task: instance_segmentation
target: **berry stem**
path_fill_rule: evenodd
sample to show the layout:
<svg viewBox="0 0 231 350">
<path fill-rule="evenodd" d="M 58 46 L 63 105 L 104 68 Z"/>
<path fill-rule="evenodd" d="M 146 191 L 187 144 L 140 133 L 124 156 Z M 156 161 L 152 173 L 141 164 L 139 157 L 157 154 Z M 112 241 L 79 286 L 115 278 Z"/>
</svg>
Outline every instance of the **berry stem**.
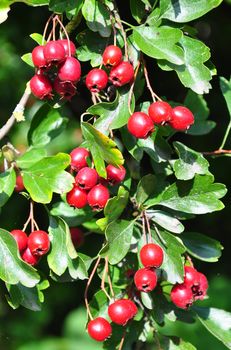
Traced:
<svg viewBox="0 0 231 350">
<path fill-rule="evenodd" d="M 69 36 L 66 29 L 63 24 L 61 20 L 60 20 L 58 16 L 55 16 L 58 18 L 56 18 L 58 22 L 60 25 L 60 26 L 63 30 L 67 39 L 68 45 L 68 53 L 69 57 L 71 57 L 71 53 L 70 42 Z"/>
<path fill-rule="evenodd" d="M 219 149 L 218 150 L 207 152 L 202 152 L 203 155 L 218 156 L 220 155 L 231 154 L 231 150 Z"/>
<path fill-rule="evenodd" d="M 153 102 L 156 102 L 156 99 L 160 101 L 162 101 L 162 100 L 153 90 L 151 86 L 149 78 L 147 69 L 145 60 L 143 59 L 145 58 L 142 58 L 144 73 L 145 78 L 147 87 L 150 92 L 151 96 L 152 96 Z"/>
<path fill-rule="evenodd" d="M 109 286 L 112 297 L 115 298 L 115 296 L 113 288 L 111 279 L 110 274 L 111 273 L 108 273 L 108 281 Z M 107 271 L 109 272 L 108 262 L 108 257 L 106 257 L 105 262 L 107 267 Z"/>
<path fill-rule="evenodd" d="M 167 245 L 165 241 L 165 239 L 164 241 L 156 225 L 154 223 L 153 226 L 157 235 L 158 238 L 162 244 L 166 247 L 167 247 Z"/>
<path fill-rule="evenodd" d="M 148 231 L 150 243 L 152 242 L 152 236 L 150 227 L 149 218 L 147 216 L 146 211 L 144 211 L 144 216 L 146 223 Z"/>
<path fill-rule="evenodd" d="M 42 45 L 44 45 L 46 35 L 47 31 L 49 25 L 51 20 L 53 19 L 54 15 L 55 14 L 52 14 L 47 21 L 45 27 L 44 28 L 42 40 Z"/>
<path fill-rule="evenodd" d="M 193 261 L 192 260 L 190 256 L 188 255 L 186 255 L 186 260 L 188 261 L 190 266 L 193 267 L 194 267 Z"/>
<path fill-rule="evenodd" d="M 101 288 L 109 300 L 110 302 L 111 300 L 111 298 L 107 291 L 106 292 L 105 285 L 105 279 L 107 274 L 107 276 L 109 275 L 108 271 L 109 273 L 108 268 L 108 257 L 106 257 L 105 260 L 104 270 L 103 272 L 101 284 Z"/>
<path fill-rule="evenodd" d="M 84 299 L 87 311 L 87 313 L 90 319 L 93 320 L 93 317 L 91 313 L 88 301 L 88 295 L 87 297 L 89 287 L 96 271 L 101 259 L 100 255 L 96 261 L 95 265 L 90 275 L 87 283 L 86 286 L 84 294 Z"/>
<path fill-rule="evenodd" d="M 29 223 L 31 223 L 31 232 L 35 231 L 34 230 L 34 228 L 35 226 L 38 231 L 39 229 L 39 228 L 34 218 L 34 203 L 31 199 L 30 204 L 30 210 L 28 218 L 26 222 L 23 227 L 22 231 L 25 231 Z"/>
<path fill-rule="evenodd" d="M 138 61 L 136 69 L 135 69 L 133 82 L 130 89 L 128 99 L 128 105 L 129 113 L 132 114 L 131 107 L 132 101 L 132 97 L 135 83 L 136 79 L 140 66 L 140 61 Z"/>
<path fill-rule="evenodd" d="M 143 237 L 145 238 L 146 242 L 147 245 L 148 243 L 148 238 L 146 230 L 145 221 L 145 217 L 144 212 L 143 210 L 142 217 L 142 227 Z"/>
<path fill-rule="evenodd" d="M 122 337 L 121 341 L 119 345 L 118 350 L 122 350 L 125 339 L 126 334 L 126 330 L 125 330 Z"/>
<path fill-rule="evenodd" d="M 121 31 L 122 36 L 124 41 L 125 57 L 128 62 L 128 48 L 126 32 L 125 32 L 122 22 L 124 23 L 124 21 L 122 21 L 119 14 L 118 9 L 116 2 L 115 0 L 114 3 L 115 8 L 113 12 L 114 14 L 115 21 L 117 22 L 118 26 Z"/>
</svg>

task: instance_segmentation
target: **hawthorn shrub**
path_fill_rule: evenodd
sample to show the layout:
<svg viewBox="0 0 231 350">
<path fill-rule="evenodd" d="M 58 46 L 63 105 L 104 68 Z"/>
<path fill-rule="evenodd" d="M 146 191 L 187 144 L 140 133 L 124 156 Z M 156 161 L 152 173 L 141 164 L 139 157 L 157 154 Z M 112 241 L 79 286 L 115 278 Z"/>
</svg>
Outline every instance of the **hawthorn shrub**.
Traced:
<svg viewBox="0 0 231 350">
<path fill-rule="evenodd" d="M 219 148 L 210 152 L 198 152 L 178 140 L 183 132 L 186 144 L 188 135 L 197 137 L 209 134 L 215 127 L 215 123 L 208 120 L 208 108 L 203 94 L 209 93 L 212 78 L 216 70 L 210 59 L 210 50 L 198 37 L 192 22 L 217 7 L 222 0 L 197 1 L 181 0 L 130 0 L 132 24 L 123 19 L 115 0 L 49 1 L 27 1 L 28 6 L 48 5 L 51 13 L 42 32 L 29 35 L 35 41 L 30 53 L 26 53 L 21 57 L 31 68 L 31 77 L 20 100 L 8 121 L 0 128 L 2 170 L 0 177 L 0 207 L 4 206 L 11 196 L 22 196 L 29 214 L 23 227 L 14 227 L 11 232 L 0 228 L 0 277 L 4 284 L 7 301 L 14 308 L 22 306 L 35 311 L 46 301 L 45 289 L 49 287 L 49 281 L 64 282 L 86 280 L 84 299 L 88 321 L 86 327 L 89 336 L 102 344 L 103 349 L 145 349 L 147 340 L 157 349 L 173 349 L 191 350 L 196 349 L 194 345 L 166 331 L 166 321 L 199 322 L 231 350 L 231 314 L 224 310 L 203 306 L 203 300 L 209 296 L 209 284 L 206 276 L 196 268 L 197 260 L 210 263 L 217 261 L 223 248 L 218 241 L 202 234 L 185 231 L 184 221 L 193 219 L 200 215 L 222 210 L 224 206 L 221 200 L 227 192 L 225 185 L 216 182 L 209 168 L 209 157 L 231 153 L 224 149 L 230 130 L 229 124 Z M 48 148 L 53 139 L 65 133 L 68 121 L 66 114 L 70 102 L 77 101 L 83 91 L 91 97 L 92 102 L 83 114 L 78 116 L 82 133 L 82 143 L 66 153 L 50 154 Z M 150 71 L 154 65 L 161 70 L 175 72 L 180 81 L 188 90 L 185 99 L 179 103 L 158 94 Z M 6 137 L 15 123 L 25 123 L 24 111 L 29 104 L 38 104 L 31 119 L 24 152 L 20 152 Z M 102 235 L 102 245 L 95 256 L 84 254 L 85 234 Z M 228 108 L 231 113 L 231 82 L 220 76 L 220 87 Z M 43 207 L 46 214 L 43 227 L 39 227 L 35 207 Z M 88 291 L 93 279 L 98 277 L 100 286 L 89 301 Z M 1 21 L 7 20 L 8 4 L 0 7 Z"/>
</svg>

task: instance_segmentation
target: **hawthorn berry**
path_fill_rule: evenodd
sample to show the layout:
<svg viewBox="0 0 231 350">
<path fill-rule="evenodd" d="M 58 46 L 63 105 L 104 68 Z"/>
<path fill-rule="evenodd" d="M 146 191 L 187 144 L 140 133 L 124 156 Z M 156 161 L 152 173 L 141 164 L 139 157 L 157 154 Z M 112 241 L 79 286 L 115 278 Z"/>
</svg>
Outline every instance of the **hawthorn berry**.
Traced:
<svg viewBox="0 0 231 350">
<path fill-rule="evenodd" d="M 18 247 L 20 253 L 22 253 L 27 247 L 28 238 L 25 232 L 21 230 L 13 230 L 10 232 L 11 234 L 15 239 L 17 243 Z"/>
<path fill-rule="evenodd" d="M 108 314 L 110 318 L 114 323 L 125 326 L 129 320 L 133 318 L 136 314 L 138 310 L 134 302 L 128 299 L 120 299 L 118 300 L 117 300 L 108 307 Z"/>
<path fill-rule="evenodd" d="M 106 67 L 114 67 L 118 65 L 121 62 L 122 58 L 122 53 L 121 49 L 117 46 L 113 45 L 108 45 L 110 46 L 107 46 L 102 55 L 103 63 Z"/>
<path fill-rule="evenodd" d="M 171 296 L 171 301 L 178 307 L 184 309 L 186 309 L 192 305 L 194 299 L 193 297 L 193 293 L 190 287 L 189 289 L 185 284 L 177 284 L 175 285 L 174 285 L 171 291 L 170 298 Z"/>
<path fill-rule="evenodd" d="M 75 56 L 76 52 L 76 47 L 74 43 L 70 40 L 69 41 L 69 45 L 68 44 L 68 40 L 66 39 L 59 39 L 57 42 L 62 45 L 65 51 L 65 57 L 67 57 L 71 55 L 71 56 Z M 70 44 L 70 55 L 69 52 L 69 46 Z"/>
<path fill-rule="evenodd" d="M 187 130 L 194 122 L 194 116 L 192 112 L 187 108 L 183 106 L 178 106 L 172 109 L 171 118 L 169 122 L 170 125 L 173 129 L 181 131 Z"/>
<path fill-rule="evenodd" d="M 87 192 L 79 187 L 75 185 L 74 185 L 73 189 L 69 192 L 67 194 L 66 198 L 67 202 L 69 205 L 79 209 L 85 207 L 87 204 Z"/>
<path fill-rule="evenodd" d="M 84 242 L 84 234 L 82 230 L 76 227 L 72 227 L 71 229 L 70 227 L 70 231 L 72 242 L 73 244 L 76 248 L 81 246 Z"/>
<path fill-rule="evenodd" d="M 118 87 L 122 86 L 132 81 L 134 77 L 134 71 L 133 67 L 129 62 L 125 61 L 123 61 L 113 68 L 112 69 L 109 76 L 109 80 L 113 83 L 112 84 Z"/>
<path fill-rule="evenodd" d="M 154 124 L 151 118 L 146 114 L 142 112 L 134 112 L 130 117 L 128 121 L 128 125 L 127 126 L 130 133 L 137 138 L 145 139 L 146 138 L 151 135 L 151 134 L 154 130 Z"/>
<path fill-rule="evenodd" d="M 88 328 L 88 333 L 91 337 L 92 338 L 97 341 L 104 341 L 111 336 L 112 332 L 112 328 L 110 324 L 105 318 L 101 317 L 97 317 L 96 319 L 92 320 L 88 323 L 87 330 Z"/>
<path fill-rule="evenodd" d="M 197 270 L 191 266 L 185 266 L 184 269 L 184 283 L 187 287 L 192 288 L 192 292 L 193 291 L 195 287 L 197 290 L 199 283 L 199 274 Z"/>
<path fill-rule="evenodd" d="M 112 166 L 114 165 L 109 164 L 106 168 L 107 176 L 107 182 L 108 180 L 109 184 L 114 185 L 119 183 L 123 181 L 126 175 L 126 171 L 124 167 L 122 165 L 118 167 Z"/>
<path fill-rule="evenodd" d="M 47 68 L 47 62 L 44 56 L 44 46 L 40 45 L 37 45 L 32 51 L 32 59 L 34 66 L 40 69 L 42 69 Z"/>
<path fill-rule="evenodd" d="M 157 283 L 157 275 L 155 271 L 148 268 L 142 268 L 138 270 L 137 270 L 134 277 L 134 282 L 138 290 L 144 292 L 149 292 L 153 290 L 156 287 Z"/>
<path fill-rule="evenodd" d="M 90 157 L 90 154 L 88 150 L 84 148 L 80 147 L 73 149 L 70 154 L 71 158 L 71 167 L 72 169 L 77 171 L 80 170 L 80 169 L 88 166 L 87 162 L 87 158 Z"/>
<path fill-rule="evenodd" d="M 30 81 L 30 89 L 34 96 L 42 100 L 45 99 L 51 99 L 52 97 L 52 86 L 50 81 L 46 76 L 35 74 Z"/>
<path fill-rule="evenodd" d="M 44 231 L 40 230 L 36 230 L 36 231 L 31 232 L 28 238 L 28 247 L 33 255 L 40 256 L 44 255 L 49 251 L 50 247 L 50 239 L 48 233 Z"/>
<path fill-rule="evenodd" d="M 159 245 L 152 243 L 150 243 L 143 246 L 140 251 L 140 260 L 144 267 L 153 267 L 157 268 L 161 266 L 163 262 L 164 255 L 163 250 Z"/>
<path fill-rule="evenodd" d="M 66 100 L 70 100 L 76 93 L 76 89 L 74 85 L 70 82 L 62 82 L 57 77 L 54 81 L 53 87 L 56 93 L 57 93 L 63 98 Z"/>
<path fill-rule="evenodd" d="M 24 251 L 21 256 L 24 261 L 29 264 L 33 266 L 37 265 L 40 259 L 40 256 L 38 255 L 33 255 L 30 250 L 28 246 Z"/>
<path fill-rule="evenodd" d="M 43 50 L 45 59 L 48 65 L 49 64 L 54 64 L 61 63 L 65 58 L 65 50 L 62 44 L 57 41 L 50 41 L 45 45 Z"/>
<path fill-rule="evenodd" d="M 102 90 L 106 87 L 108 82 L 108 78 L 107 74 L 103 69 L 95 68 L 94 68 L 87 74 L 86 79 L 86 85 L 88 89 L 92 92 L 96 92 L 96 93 Z"/>
<path fill-rule="evenodd" d="M 155 124 L 163 124 L 169 121 L 171 118 L 172 107 L 166 102 L 162 101 L 158 101 L 151 104 L 148 110 L 148 114 L 152 120 Z"/>
<path fill-rule="evenodd" d="M 94 186 L 89 192 L 87 196 L 87 200 L 89 205 L 91 206 L 93 210 L 100 210 L 104 208 L 105 207 L 110 196 L 109 192 L 107 188 L 101 184 L 97 184 L 99 185 Z"/>
<path fill-rule="evenodd" d="M 87 167 L 83 167 L 85 168 L 80 169 L 75 179 L 77 185 L 82 189 L 88 190 L 95 186 L 97 184 L 98 180 L 98 174 L 95 169 Z"/>
<path fill-rule="evenodd" d="M 206 295 L 208 287 L 208 281 L 206 277 L 203 273 L 198 272 L 199 278 L 199 283 L 198 287 L 193 290 L 195 300 L 203 300 Z"/>
<path fill-rule="evenodd" d="M 79 62 L 76 58 L 72 57 L 67 57 L 63 63 L 61 65 L 58 70 L 58 76 L 59 80 L 66 82 L 68 82 L 77 83 L 79 80 L 81 76 L 81 66 Z"/>
<path fill-rule="evenodd" d="M 25 189 L 22 176 L 21 175 L 17 175 L 16 180 L 15 188 L 14 189 L 16 192 L 20 192 L 24 190 Z"/>
</svg>

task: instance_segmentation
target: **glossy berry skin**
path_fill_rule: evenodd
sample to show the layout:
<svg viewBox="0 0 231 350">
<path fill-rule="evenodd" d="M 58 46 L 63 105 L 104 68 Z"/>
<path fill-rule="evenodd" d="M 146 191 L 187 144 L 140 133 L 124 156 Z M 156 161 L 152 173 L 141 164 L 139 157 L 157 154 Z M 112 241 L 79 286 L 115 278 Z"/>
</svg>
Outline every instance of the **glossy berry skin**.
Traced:
<svg viewBox="0 0 231 350">
<path fill-rule="evenodd" d="M 79 171 L 75 179 L 76 183 L 79 187 L 83 189 L 88 190 L 95 186 L 97 184 L 98 180 L 98 174 L 95 169 L 87 167 L 85 167 L 80 170 Z"/>
<path fill-rule="evenodd" d="M 21 256 L 24 261 L 29 264 L 33 266 L 37 265 L 40 259 L 40 256 L 33 255 L 28 247 L 27 247 L 25 251 L 23 252 Z"/>
<path fill-rule="evenodd" d="M 166 102 L 162 101 L 158 101 L 151 104 L 148 110 L 148 114 L 152 120 L 155 124 L 163 124 L 169 121 L 171 118 L 172 107 Z"/>
<path fill-rule="evenodd" d="M 193 289 L 198 287 L 199 283 L 199 275 L 198 271 L 191 266 L 185 266 L 184 269 L 184 283 L 187 287 L 192 288 L 192 292 L 193 290 Z"/>
<path fill-rule="evenodd" d="M 33 95 L 41 100 L 47 99 L 51 99 L 52 97 L 52 86 L 50 80 L 46 77 L 42 75 L 34 75 L 30 81 L 30 88 Z"/>
<path fill-rule="evenodd" d="M 69 39 L 70 46 L 70 56 L 69 54 L 69 49 L 68 40 L 66 39 L 59 39 L 57 42 L 62 45 L 65 51 L 65 57 L 71 56 L 75 56 L 76 52 L 76 47 L 74 43 L 70 40 Z"/>
<path fill-rule="evenodd" d="M 194 295 L 195 300 L 203 300 L 206 295 L 208 287 L 208 281 L 206 277 L 203 273 L 199 273 L 198 271 L 199 279 L 199 284 L 197 290 L 195 287 L 194 291 L 193 289 Z"/>
<path fill-rule="evenodd" d="M 138 310 L 135 304 L 131 300 L 127 299 L 121 299 L 117 300 L 108 307 L 108 314 L 111 320 L 116 324 L 125 326 L 129 320 L 133 318 L 136 314 Z"/>
<path fill-rule="evenodd" d="M 106 168 L 107 176 L 107 181 L 108 181 L 110 185 L 114 185 L 119 183 L 123 181 L 126 175 L 126 171 L 124 167 L 122 165 L 118 167 L 112 166 L 114 165 L 109 164 Z"/>
<path fill-rule="evenodd" d="M 90 157 L 90 154 L 88 150 L 84 148 L 80 147 L 73 149 L 70 154 L 71 158 L 71 168 L 76 171 L 88 166 L 87 162 L 87 158 Z"/>
<path fill-rule="evenodd" d="M 39 45 L 34 48 L 32 52 L 32 59 L 34 66 L 40 69 L 48 68 L 47 67 L 47 62 L 44 56 L 44 46 Z"/>
<path fill-rule="evenodd" d="M 28 238 L 25 232 L 21 230 L 13 230 L 10 232 L 11 234 L 15 239 L 17 243 L 18 247 L 20 253 L 22 253 L 27 247 Z"/>
<path fill-rule="evenodd" d="M 105 318 L 101 317 L 97 317 L 96 319 L 92 320 L 89 322 L 87 327 L 88 333 L 91 337 L 92 338 L 97 341 L 104 341 L 111 336 L 112 332 L 112 328 L 110 324 Z"/>
<path fill-rule="evenodd" d="M 59 80 L 66 82 L 68 82 L 77 83 L 79 80 L 81 76 L 81 66 L 79 62 L 76 58 L 72 57 L 67 57 L 62 65 L 59 67 L 58 72 L 58 76 Z"/>
<path fill-rule="evenodd" d="M 66 200 L 69 205 L 79 209 L 85 207 L 87 204 L 87 192 L 84 190 L 75 185 L 71 191 L 67 193 Z"/>
<path fill-rule="evenodd" d="M 88 89 L 92 92 L 96 92 L 96 93 L 104 89 L 107 85 L 108 81 L 108 77 L 106 72 L 102 69 L 94 68 L 96 69 L 93 69 L 87 74 L 86 79 L 86 85 Z"/>
<path fill-rule="evenodd" d="M 191 288 L 189 288 L 184 284 L 178 284 L 174 285 L 171 291 L 170 297 L 172 302 L 178 307 L 184 309 L 186 309 L 192 305 L 193 301 L 193 294 Z"/>
<path fill-rule="evenodd" d="M 63 45 L 61 44 L 57 41 L 49 41 L 44 47 L 43 52 L 44 50 L 44 56 L 47 63 L 48 64 L 54 64 L 61 63 L 65 58 L 65 51 Z"/>
<path fill-rule="evenodd" d="M 109 192 L 107 188 L 101 184 L 97 184 L 99 185 L 94 186 L 89 192 L 87 196 L 88 203 L 92 208 L 94 210 L 100 210 L 104 208 L 105 207 L 110 196 Z"/>
<path fill-rule="evenodd" d="M 137 138 L 146 139 L 154 130 L 154 126 L 153 122 L 150 117 L 146 114 L 142 112 L 134 112 L 130 117 L 128 121 L 128 125 L 127 126 L 130 133 Z"/>
<path fill-rule="evenodd" d="M 36 231 L 31 232 L 28 238 L 28 247 L 33 255 L 40 256 L 44 255 L 49 251 L 50 247 L 50 241 L 48 233 L 44 231 L 40 230 L 36 230 Z"/>
<path fill-rule="evenodd" d="M 109 76 L 109 80 L 111 81 L 114 86 L 119 87 L 124 85 L 132 81 L 134 77 L 134 70 L 132 65 L 128 62 L 127 61 L 123 61 L 113 68 L 112 69 Z"/>
<path fill-rule="evenodd" d="M 150 243 L 143 246 L 140 251 L 140 260 L 144 267 L 153 267 L 157 268 L 161 266 L 163 262 L 164 256 L 164 254 L 162 249 L 159 245 L 152 243 Z"/>
<path fill-rule="evenodd" d="M 17 192 L 20 192 L 24 190 L 25 188 L 23 183 L 23 179 L 21 175 L 17 175 L 16 180 L 15 188 L 13 189 Z"/>
<path fill-rule="evenodd" d="M 144 292 L 148 292 L 153 291 L 157 284 L 157 275 L 155 271 L 147 268 L 142 268 L 138 270 L 137 270 L 134 277 L 134 281 L 136 288 L 140 291 Z"/>
<path fill-rule="evenodd" d="M 57 77 L 54 81 L 53 87 L 56 93 L 58 93 L 61 97 L 62 98 L 66 100 L 70 100 L 76 93 L 76 89 L 74 85 L 70 82 L 61 82 Z"/>
<path fill-rule="evenodd" d="M 194 122 L 194 116 L 191 111 L 187 108 L 183 106 L 178 106 L 172 109 L 171 119 L 169 122 L 170 126 L 174 129 L 180 131 L 184 131 L 188 129 Z"/>
<path fill-rule="evenodd" d="M 76 248 L 81 246 L 84 242 L 84 234 L 82 230 L 76 227 L 74 228 L 75 227 L 71 228 L 70 227 L 70 231 L 72 242 L 73 244 Z"/>
<path fill-rule="evenodd" d="M 108 67 L 114 67 L 118 65 L 122 60 L 122 53 L 121 49 L 117 46 L 113 45 L 109 45 L 104 51 L 102 56 L 103 60 L 103 64 Z"/>
</svg>

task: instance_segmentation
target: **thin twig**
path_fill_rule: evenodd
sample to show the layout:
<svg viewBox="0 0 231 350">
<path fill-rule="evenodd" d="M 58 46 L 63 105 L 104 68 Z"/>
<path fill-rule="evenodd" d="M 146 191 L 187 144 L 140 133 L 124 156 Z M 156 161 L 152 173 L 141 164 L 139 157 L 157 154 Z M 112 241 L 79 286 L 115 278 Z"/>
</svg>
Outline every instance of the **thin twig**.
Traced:
<svg viewBox="0 0 231 350">
<path fill-rule="evenodd" d="M 106 257 L 105 264 L 106 262 L 106 266 L 108 277 L 108 282 L 111 294 L 113 298 L 115 298 L 115 294 L 114 292 L 112 283 L 109 270 L 108 261 L 108 257 Z"/>
<path fill-rule="evenodd" d="M 92 271 L 90 276 L 89 277 L 88 282 L 87 282 L 84 294 L 84 299 L 88 315 L 91 320 L 93 319 L 93 317 L 91 313 L 88 301 L 88 297 L 87 296 L 89 287 L 96 271 L 98 266 L 101 259 L 101 257 L 99 256 Z"/>
<path fill-rule="evenodd" d="M 121 342 L 120 342 L 118 350 L 122 350 L 125 339 L 126 334 L 126 330 L 125 330 L 122 337 Z"/>
<path fill-rule="evenodd" d="M 146 211 L 144 211 L 144 216 L 145 218 L 148 231 L 150 243 L 152 242 L 152 236 L 150 226 L 149 220 L 146 214 Z"/>
<path fill-rule="evenodd" d="M 231 154 L 231 150 L 219 149 L 218 150 L 207 152 L 200 152 L 204 155 L 217 156 L 221 155 L 230 154 Z"/>
<path fill-rule="evenodd" d="M 149 78 L 147 69 L 145 60 L 143 59 L 142 58 L 143 64 L 144 74 L 146 82 L 147 87 L 150 92 L 150 93 L 152 97 L 154 103 L 156 100 L 156 99 L 160 101 L 162 101 L 162 100 L 153 90 L 151 86 Z"/>
<path fill-rule="evenodd" d="M 146 232 L 145 219 L 145 215 L 143 210 L 142 217 L 142 227 L 143 237 L 145 238 L 146 242 L 147 245 L 148 243 L 148 238 Z"/>
<path fill-rule="evenodd" d="M 128 105 L 129 113 L 132 114 L 131 107 L 132 101 L 132 97 L 135 83 L 136 79 L 139 69 L 140 65 L 140 61 L 138 61 L 137 66 L 135 70 L 134 75 L 133 82 L 129 91 L 128 101 Z"/>
<path fill-rule="evenodd" d="M 105 260 L 105 264 L 103 273 L 101 283 L 101 288 L 109 300 L 110 302 L 111 300 L 111 298 L 105 288 L 105 279 L 107 274 L 108 276 L 108 267 L 107 263 L 108 259 L 106 256 Z"/>
<path fill-rule="evenodd" d="M 154 224 L 153 223 L 154 228 L 159 239 L 162 244 L 166 247 L 167 247 L 166 243 L 161 236 L 161 235 L 156 225 Z"/>
</svg>

